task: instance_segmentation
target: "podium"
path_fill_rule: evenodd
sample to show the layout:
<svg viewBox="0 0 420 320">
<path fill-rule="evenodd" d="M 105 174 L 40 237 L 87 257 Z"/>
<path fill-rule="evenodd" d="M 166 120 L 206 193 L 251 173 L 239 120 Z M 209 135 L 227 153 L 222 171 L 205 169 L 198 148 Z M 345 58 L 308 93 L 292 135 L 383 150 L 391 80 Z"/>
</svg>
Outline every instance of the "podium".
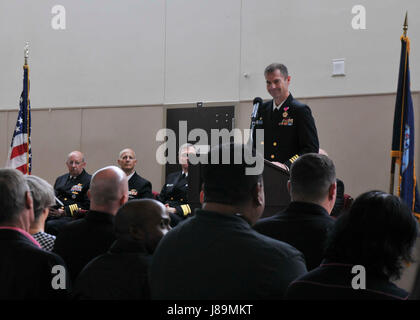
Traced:
<svg viewBox="0 0 420 320">
<path fill-rule="evenodd" d="M 269 160 L 264 160 L 264 170 L 263 174 L 265 195 L 265 209 L 261 218 L 271 216 L 277 212 L 284 210 L 288 206 L 291 201 L 289 193 L 287 189 L 287 183 L 289 179 L 289 173 L 285 170 L 273 164 Z"/>
<path fill-rule="evenodd" d="M 287 207 L 291 200 L 287 188 L 287 182 L 289 179 L 289 173 L 283 169 L 264 159 L 264 170 L 263 175 L 265 195 L 265 209 L 261 218 L 271 216 L 277 212 L 281 211 Z M 200 164 L 194 165 L 189 164 L 188 177 L 188 202 L 193 213 L 196 208 L 201 208 L 200 197 L 200 193 L 203 181 Z"/>
</svg>

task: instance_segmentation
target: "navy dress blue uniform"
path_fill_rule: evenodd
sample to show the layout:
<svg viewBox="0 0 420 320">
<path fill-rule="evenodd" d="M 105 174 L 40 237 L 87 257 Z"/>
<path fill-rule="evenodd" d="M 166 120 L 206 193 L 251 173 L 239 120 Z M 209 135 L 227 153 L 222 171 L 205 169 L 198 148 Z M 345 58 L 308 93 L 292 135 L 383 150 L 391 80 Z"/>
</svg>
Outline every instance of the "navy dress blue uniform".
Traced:
<svg viewBox="0 0 420 320">
<path fill-rule="evenodd" d="M 61 207 L 65 212 L 65 216 L 57 217 L 48 217 L 45 226 L 46 232 L 53 235 L 58 235 L 60 231 L 63 227 L 74 219 L 76 213 L 80 209 L 85 210 L 89 210 L 90 205 L 90 201 L 87 195 L 87 192 L 90 187 L 91 175 L 84 170 L 78 177 L 71 177 L 69 173 L 63 175 L 57 178 L 54 187 L 56 197 L 65 205 Z"/>
<path fill-rule="evenodd" d="M 129 200 L 139 199 L 150 198 L 148 199 L 153 199 L 152 186 L 151 182 L 143 178 L 135 172 L 134 172 L 133 176 L 130 178 L 128 182 L 129 186 Z"/>
<path fill-rule="evenodd" d="M 55 192 L 57 197 L 64 205 L 64 209 L 67 216 L 72 216 L 77 210 L 81 209 L 85 210 L 89 210 L 90 202 L 87 193 L 90 187 L 91 175 L 84 170 L 79 176 L 73 178 L 72 179 L 68 173 L 61 176 L 57 178 L 54 187 Z"/>
<path fill-rule="evenodd" d="M 308 106 L 296 100 L 290 93 L 288 97 L 284 102 L 279 111 L 273 111 L 273 100 L 263 103 L 258 112 L 257 118 L 256 129 L 264 129 L 264 140 L 260 141 L 252 140 L 256 143 L 264 145 L 264 158 L 270 161 L 283 163 L 290 168 L 291 164 L 300 156 L 306 153 L 318 153 L 319 149 L 319 142 L 315 122 L 310 109 Z"/>
<path fill-rule="evenodd" d="M 162 203 L 167 204 L 171 207 L 176 208 L 176 216 L 171 215 L 171 226 L 175 225 L 179 222 L 184 219 L 192 213 L 189 205 L 188 204 L 187 194 L 188 190 L 188 181 L 186 175 L 181 171 L 172 173 L 167 176 L 165 184 L 162 189 L 158 198 Z"/>
</svg>

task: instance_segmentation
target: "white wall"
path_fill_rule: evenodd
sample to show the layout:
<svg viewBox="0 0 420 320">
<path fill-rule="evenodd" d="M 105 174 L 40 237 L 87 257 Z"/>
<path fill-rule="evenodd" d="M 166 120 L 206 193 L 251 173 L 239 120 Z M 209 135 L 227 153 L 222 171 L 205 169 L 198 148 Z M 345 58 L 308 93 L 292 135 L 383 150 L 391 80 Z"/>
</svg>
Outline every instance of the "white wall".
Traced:
<svg viewBox="0 0 420 320">
<path fill-rule="evenodd" d="M 42 0 L 0 0 L 0 109 L 16 108 L 22 85 L 23 48 L 25 41 L 30 41 L 31 95 L 32 107 L 63 107 L 145 105 L 195 102 L 240 101 L 249 100 L 256 96 L 268 97 L 264 85 L 263 68 L 273 61 L 285 62 L 292 76 L 291 92 L 296 96 L 307 97 L 387 93 L 395 93 L 400 50 L 400 38 L 405 11 L 409 11 L 409 35 L 412 41 L 411 54 L 412 89 L 420 90 L 420 31 L 420 2 L 412 0 L 366 0 L 360 1 L 340 0 L 148 0 Z M 353 5 L 365 5 L 367 30 L 353 30 L 351 26 Z M 66 8 L 66 30 L 53 30 L 51 8 L 59 3 Z M 338 79 L 331 76 L 333 58 L 345 58 L 347 75 Z"/>
</svg>

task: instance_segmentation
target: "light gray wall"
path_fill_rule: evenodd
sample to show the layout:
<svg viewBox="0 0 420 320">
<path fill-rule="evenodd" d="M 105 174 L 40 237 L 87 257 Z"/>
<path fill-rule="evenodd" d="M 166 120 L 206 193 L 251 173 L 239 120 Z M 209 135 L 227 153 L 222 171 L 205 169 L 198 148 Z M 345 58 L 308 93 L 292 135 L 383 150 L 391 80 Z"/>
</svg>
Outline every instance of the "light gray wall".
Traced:
<svg viewBox="0 0 420 320">
<path fill-rule="evenodd" d="M 0 109 L 16 108 L 22 85 L 23 48 L 25 41 L 30 41 L 31 99 L 33 107 L 66 107 L 140 105 L 251 100 L 255 96 L 269 97 L 264 88 L 263 68 L 272 61 L 280 61 L 288 65 L 292 78 L 292 91 L 295 96 L 305 97 L 389 93 L 395 92 L 400 49 L 400 38 L 405 11 L 409 11 L 409 35 L 412 41 L 411 64 L 413 90 L 420 90 L 419 65 L 420 20 L 415 18 L 420 14 L 420 2 L 411 0 L 366 0 L 362 1 L 306 0 L 133 0 L 64 0 L 60 1 L 0 0 L 0 7 Z M 357 4 L 365 5 L 367 30 L 353 30 L 351 24 L 353 18 L 352 7 Z M 63 5 L 66 10 L 66 30 L 52 30 L 52 7 L 57 4 Z M 331 78 L 332 60 L 336 58 L 345 58 L 347 76 Z"/>
</svg>

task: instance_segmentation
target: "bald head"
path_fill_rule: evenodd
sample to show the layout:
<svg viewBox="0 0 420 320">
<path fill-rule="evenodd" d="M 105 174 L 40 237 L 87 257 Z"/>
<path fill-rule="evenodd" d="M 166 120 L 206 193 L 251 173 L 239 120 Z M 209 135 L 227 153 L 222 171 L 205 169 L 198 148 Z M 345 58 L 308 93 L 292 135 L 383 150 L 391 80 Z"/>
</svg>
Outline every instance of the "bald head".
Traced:
<svg viewBox="0 0 420 320">
<path fill-rule="evenodd" d="M 131 238 L 143 243 L 148 252 L 152 253 L 161 239 L 167 232 L 170 228 L 169 224 L 170 220 L 169 216 L 163 204 L 155 200 L 147 199 L 140 200 L 133 200 L 128 202 L 119 209 L 115 219 L 114 228 L 118 238 Z"/>
<path fill-rule="evenodd" d="M 88 193 L 91 201 L 91 210 L 104 211 L 113 214 L 117 213 L 118 208 L 126 202 L 128 198 L 128 182 L 127 177 L 122 170 L 115 166 L 108 166 L 97 171 L 93 174 L 90 185 L 90 189 Z"/>
</svg>

